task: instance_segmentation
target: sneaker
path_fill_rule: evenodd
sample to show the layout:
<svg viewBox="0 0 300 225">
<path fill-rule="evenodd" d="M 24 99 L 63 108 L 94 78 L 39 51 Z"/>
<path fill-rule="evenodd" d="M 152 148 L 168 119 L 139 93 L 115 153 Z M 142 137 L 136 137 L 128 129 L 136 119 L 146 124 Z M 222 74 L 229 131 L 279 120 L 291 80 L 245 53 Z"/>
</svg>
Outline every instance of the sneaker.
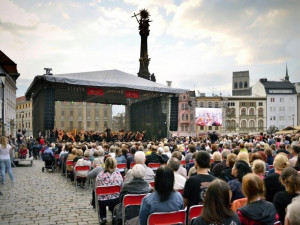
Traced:
<svg viewBox="0 0 300 225">
<path fill-rule="evenodd" d="M 100 220 L 100 225 L 103 225 L 107 223 L 107 222 L 106 218 L 104 218 Z"/>
</svg>

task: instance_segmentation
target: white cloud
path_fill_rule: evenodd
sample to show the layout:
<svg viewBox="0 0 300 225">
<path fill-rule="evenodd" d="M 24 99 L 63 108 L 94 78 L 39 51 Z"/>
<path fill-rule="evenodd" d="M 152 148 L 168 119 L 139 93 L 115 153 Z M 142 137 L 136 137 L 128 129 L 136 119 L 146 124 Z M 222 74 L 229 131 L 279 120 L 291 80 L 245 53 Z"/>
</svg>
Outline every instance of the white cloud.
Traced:
<svg viewBox="0 0 300 225">
<path fill-rule="evenodd" d="M 63 14 L 62 12 L 62 17 L 67 20 L 70 20 L 71 19 L 68 13 L 64 12 Z"/>
</svg>

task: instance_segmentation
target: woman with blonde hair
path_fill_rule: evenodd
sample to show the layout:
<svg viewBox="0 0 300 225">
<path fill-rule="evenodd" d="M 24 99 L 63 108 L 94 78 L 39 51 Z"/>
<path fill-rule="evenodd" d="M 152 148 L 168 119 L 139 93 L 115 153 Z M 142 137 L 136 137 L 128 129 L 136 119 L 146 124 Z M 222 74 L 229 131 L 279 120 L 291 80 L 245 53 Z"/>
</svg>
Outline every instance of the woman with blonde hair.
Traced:
<svg viewBox="0 0 300 225">
<path fill-rule="evenodd" d="M 265 175 L 265 170 L 266 172 L 265 167 L 266 169 L 265 164 L 265 162 L 264 161 L 260 159 L 257 159 L 253 161 L 252 164 L 252 169 L 253 173 L 257 175 L 262 179 L 264 179 Z"/>
<path fill-rule="evenodd" d="M 275 158 L 273 164 L 275 171 L 275 173 L 269 174 L 265 177 L 264 181 L 266 192 L 265 196 L 267 201 L 273 202 L 273 199 L 276 193 L 280 191 L 284 191 L 285 189 L 283 185 L 281 184 L 279 180 L 281 172 L 285 167 L 289 166 L 289 162 L 288 159 L 284 153 L 279 153 Z"/>
<path fill-rule="evenodd" d="M 239 152 L 239 153 L 237 157 L 238 160 L 242 160 L 248 163 L 249 165 L 249 156 L 248 152 Z"/>
<path fill-rule="evenodd" d="M 7 137 L 4 136 L 0 137 L 0 164 L 1 168 L 2 184 L 5 184 L 6 178 L 6 169 L 12 182 L 14 183 L 15 181 L 12 171 L 11 166 L 11 162 L 10 155 L 12 147 L 8 143 Z"/>
<path fill-rule="evenodd" d="M 110 156 L 105 159 L 105 166 L 104 170 L 99 172 L 96 179 L 96 186 L 113 186 L 117 185 L 121 186 L 123 182 L 123 179 L 121 173 L 116 169 L 117 163 L 115 158 Z M 110 211 L 113 212 L 114 208 L 119 202 L 119 194 L 114 194 L 110 195 L 104 195 L 98 196 L 99 209 L 100 217 L 100 224 L 105 224 L 107 223 L 106 214 L 106 206 L 108 206 Z"/>
</svg>

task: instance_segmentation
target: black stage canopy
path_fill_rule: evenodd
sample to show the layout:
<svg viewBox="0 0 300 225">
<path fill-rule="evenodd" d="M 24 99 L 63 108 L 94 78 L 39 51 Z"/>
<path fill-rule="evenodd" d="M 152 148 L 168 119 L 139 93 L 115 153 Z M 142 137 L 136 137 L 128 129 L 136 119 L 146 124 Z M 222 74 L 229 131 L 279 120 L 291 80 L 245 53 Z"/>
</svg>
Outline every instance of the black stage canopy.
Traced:
<svg viewBox="0 0 300 225">
<path fill-rule="evenodd" d="M 154 82 L 117 70 L 106 70 L 103 71 L 75 73 L 51 75 L 42 75 L 36 76 L 25 94 L 27 100 L 39 93 L 43 89 L 47 87 L 50 88 L 55 88 L 55 100 L 65 101 L 92 102 L 108 104 L 121 104 L 125 105 L 129 103 L 128 99 L 137 100 L 139 101 L 149 99 L 154 97 L 158 97 L 164 94 L 178 94 L 188 91 L 183 89 L 173 88 Z"/>
<path fill-rule="evenodd" d="M 143 129 L 143 124 L 150 125 L 157 124 L 157 126 L 149 131 L 153 134 L 158 132 L 160 127 L 165 123 L 168 114 L 162 112 L 161 107 L 156 105 L 162 103 L 161 98 L 171 96 L 175 96 L 178 94 L 187 92 L 189 90 L 174 88 L 154 82 L 117 70 L 102 71 L 75 73 L 51 75 L 40 75 L 36 76 L 25 94 L 27 100 L 33 99 L 33 131 L 35 136 L 40 131 L 50 130 L 54 129 L 55 101 L 93 102 L 107 104 L 130 105 L 131 118 L 140 122 L 135 125 L 133 124 L 134 129 L 138 130 L 138 128 Z M 149 107 L 155 109 L 151 116 L 152 120 L 145 116 L 149 111 Z M 156 99 L 155 101 L 151 99 Z"/>
</svg>

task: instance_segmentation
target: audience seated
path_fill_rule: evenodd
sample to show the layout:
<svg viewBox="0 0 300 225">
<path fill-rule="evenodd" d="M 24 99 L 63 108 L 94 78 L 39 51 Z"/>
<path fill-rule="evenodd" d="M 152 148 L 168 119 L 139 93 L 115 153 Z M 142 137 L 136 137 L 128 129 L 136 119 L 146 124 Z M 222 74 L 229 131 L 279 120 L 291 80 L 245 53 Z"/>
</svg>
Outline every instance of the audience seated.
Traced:
<svg viewBox="0 0 300 225">
<path fill-rule="evenodd" d="M 195 166 L 197 170 L 197 174 L 192 176 L 186 181 L 183 193 L 183 195 L 185 206 L 188 206 L 188 208 L 193 205 L 197 205 L 202 203 L 204 199 L 205 193 L 206 190 L 210 182 L 211 182 L 216 178 L 208 173 L 210 161 L 210 154 L 204 151 L 199 151 L 196 155 L 195 162 Z"/>
<path fill-rule="evenodd" d="M 106 158 L 105 162 L 105 166 L 104 170 L 99 172 L 96 179 L 96 186 L 111 186 L 118 185 L 122 186 L 123 180 L 121 173 L 116 169 L 117 163 L 115 159 L 115 158 L 110 156 Z M 99 195 L 98 198 L 99 208 L 100 220 L 100 224 L 105 224 L 107 223 L 106 214 L 106 206 L 108 206 L 111 213 L 113 212 L 114 208 L 119 202 L 119 194 L 114 194 L 110 195 Z"/>
<path fill-rule="evenodd" d="M 186 181 L 186 177 L 185 177 L 181 175 L 177 172 L 180 166 L 180 162 L 177 158 L 173 157 L 171 157 L 168 162 L 167 165 L 173 170 L 174 174 L 174 190 L 182 190 L 184 187 Z"/>
<path fill-rule="evenodd" d="M 238 215 L 231 210 L 230 205 L 230 196 L 229 187 L 227 183 L 219 179 L 216 179 L 210 183 L 206 192 L 204 200 L 202 214 L 191 224 L 196 225 L 205 225 L 214 224 L 231 225 L 235 224 L 238 225 L 242 223 L 240 223 Z"/>
<path fill-rule="evenodd" d="M 243 177 L 243 181 L 242 188 L 244 194 L 248 199 L 248 204 L 242 208 L 238 209 L 238 213 L 241 224 L 245 225 L 262 224 L 270 224 L 268 225 L 274 224 L 274 222 L 278 220 L 278 216 L 275 208 L 273 204 L 264 200 L 263 199 L 264 186 L 261 178 L 255 174 L 249 173 Z"/>
<path fill-rule="evenodd" d="M 147 220 L 150 214 L 157 212 L 167 212 L 176 211 L 180 210 L 184 208 L 183 200 L 180 193 L 173 190 L 174 180 L 174 173 L 169 167 L 165 166 L 161 166 L 161 167 L 157 169 L 155 179 L 155 191 L 144 198 L 141 205 L 139 216 L 140 225 L 147 225 Z"/>
<path fill-rule="evenodd" d="M 281 191 L 276 193 L 274 197 L 273 202 L 277 211 L 279 215 L 279 218 L 282 224 L 284 224 L 285 212 L 287 206 L 291 203 L 293 198 L 294 198 L 300 194 L 300 176 L 296 170 L 291 167 L 287 167 L 282 170 L 280 177 L 280 180 L 284 187 L 285 187 L 285 191 Z"/>
<path fill-rule="evenodd" d="M 144 180 L 145 172 L 145 167 L 141 164 L 136 164 L 132 169 L 132 173 L 133 179 L 128 183 L 124 183 L 121 190 L 119 198 L 120 202 L 116 207 L 114 213 L 115 211 L 115 224 L 118 225 L 122 224 L 122 209 L 123 205 L 122 204 L 124 196 L 128 194 L 144 194 L 148 193 L 152 191 L 152 189 L 148 183 Z"/>
<path fill-rule="evenodd" d="M 154 181 L 155 174 L 154 174 L 153 170 L 145 165 L 146 158 L 145 157 L 145 153 L 141 151 L 137 151 L 134 156 L 134 160 L 136 164 L 141 164 L 145 169 L 145 173 L 144 180 L 148 183 L 150 183 Z M 124 181 L 124 183 L 129 183 L 133 179 L 132 170 L 133 169 L 131 169 L 127 171 Z"/>
<path fill-rule="evenodd" d="M 257 159 L 253 161 L 252 164 L 251 168 L 252 168 L 253 173 L 254 173 L 260 177 L 262 179 L 264 179 L 265 175 L 265 163 L 264 161 L 260 159 Z"/>
<path fill-rule="evenodd" d="M 116 149 L 115 158 L 117 162 L 117 164 L 124 163 L 126 163 L 127 162 L 125 157 L 122 153 L 122 152 L 121 148 L 117 147 Z"/>
<path fill-rule="evenodd" d="M 176 158 L 180 161 L 184 159 L 184 158 L 181 152 L 176 150 L 174 150 L 172 154 L 173 155 L 171 156 Z M 177 172 L 181 175 L 185 177 L 187 177 L 187 172 L 186 168 L 184 168 L 181 164 Z"/>
<path fill-rule="evenodd" d="M 99 158 L 95 158 L 92 165 L 92 170 L 87 174 L 87 178 L 91 180 L 93 184 L 95 184 L 95 180 L 97 176 L 100 172 L 101 171 L 103 171 L 102 163 L 100 159 Z M 91 205 L 92 205 L 94 209 L 95 207 L 95 185 L 93 185 L 92 198 Z"/>
<path fill-rule="evenodd" d="M 89 150 L 84 152 L 84 157 L 78 160 L 74 168 L 76 177 L 77 177 L 77 184 L 79 186 L 83 187 L 85 186 L 86 178 L 84 177 L 87 177 L 88 171 L 85 170 L 81 171 L 82 170 L 76 171 L 76 167 L 81 166 L 87 166 L 91 167 L 90 154 Z M 78 178 L 77 176 L 79 176 Z"/>
<path fill-rule="evenodd" d="M 237 199 L 243 198 L 245 197 L 242 191 L 242 180 L 244 176 L 248 173 L 251 173 L 251 169 L 248 163 L 243 160 L 238 160 L 234 165 L 232 169 L 232 175 L 237 178 L 228 182 L 228 184 L 232 193 L 232 196 L 231 201 L 233 201 Z M 244 153 L 246 152 L 241 152 Z M 246 154 L 248 154 L 247 152 Z"/>
<path fill-rule="evenodd" d="M 226 182 L 230 181 L 231 180 L 235 179 L 235 178 L 232 174 L 232 169 L 234 165 L 237 160 L 237 155 L 233 153 L 230 153 L 227 157 L 226 162 L 226 166 L 221 173 L 219 177 L 221 179 Z"/>
<path fill-rule="evenodd" d="M 267 201 L 273 202 L 273 199 L 276 193 L 280 191 L 284 191 L 285 190 L 284 186 L 280 183 L 279 179 L 282 169 L 283 169 L 289 165 L 288 159 L 284 153 L 281 153 L 277 155 L 274 160 L 274 165 L 275 173 L 267 175 L 264 180 L 265 190 L 265 196 Z"/>
<path fill-rule="evenodd" d="M 300 196 L 298 196 L 293 199 L 292 203 L 287 206 L 287 208 L 285 220 L 284 225 L 300 225 Z"/>
</svg>

